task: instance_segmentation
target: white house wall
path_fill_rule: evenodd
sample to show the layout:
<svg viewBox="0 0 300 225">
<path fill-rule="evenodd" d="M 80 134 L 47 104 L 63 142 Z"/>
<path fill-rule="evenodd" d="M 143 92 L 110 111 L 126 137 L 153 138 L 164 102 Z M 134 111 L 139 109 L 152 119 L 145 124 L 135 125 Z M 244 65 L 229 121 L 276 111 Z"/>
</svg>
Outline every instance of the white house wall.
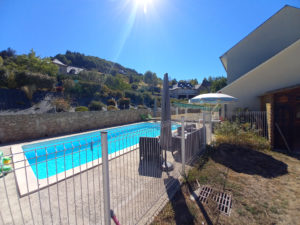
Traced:
<svg viewBox="0 0 300 225">
<path fill-rule="evenodd" d="M 223 93 L 228 94 L 238 98 L 239 102 L 234 104 L 234 107 L 248 108 L 252 110 L 260 110 L 260 96 L 269 91 L 270 91 L 295 85 L 300 83 L 300 38 L 299 40 L 270 59 L 257 67 L 246 74 L 225 87 L 220 91 Z"/>
<path fill-rule="evenodd" d="M 300 9 L 288 6 L 286 6 L 243 39 L 221 57 L 221 60 L 227 72 L 228 85 L 229 84 L 261 64 L 292 44 L 300 38 Z"/>
</svg>

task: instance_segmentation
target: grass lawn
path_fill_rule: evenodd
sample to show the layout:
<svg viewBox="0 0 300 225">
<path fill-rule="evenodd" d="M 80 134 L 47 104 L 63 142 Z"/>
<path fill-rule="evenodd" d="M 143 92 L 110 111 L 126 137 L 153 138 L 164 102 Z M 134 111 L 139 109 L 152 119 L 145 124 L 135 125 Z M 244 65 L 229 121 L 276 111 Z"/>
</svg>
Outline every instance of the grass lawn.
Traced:
<svg viewBox="0 0 300 225">
<path fill-rule="evenodd" d="M 208 153 L 199 160 L 190 171 L 185 182 L 173 198 L 163 209 L 153 222 L 152 225 L 161 224 L 239 224 L 300 224 L 300 160 L 296 158 L 288 156 L 284 154 L 271 151 L 256 151 L 249 148 L 226 144 L 221 144 L 217 148 L 209 150 Z M 220 214 L 216 207 L 216 203 L 211 200 L 206 204 L 190 200 L 190 193 L 197 188 L 196 181 L 197 179 L 201 185 L 208 185 L 216 190 L 223 191 L 230 193 L 233 198 L 231 216 Z"/>
</svg>

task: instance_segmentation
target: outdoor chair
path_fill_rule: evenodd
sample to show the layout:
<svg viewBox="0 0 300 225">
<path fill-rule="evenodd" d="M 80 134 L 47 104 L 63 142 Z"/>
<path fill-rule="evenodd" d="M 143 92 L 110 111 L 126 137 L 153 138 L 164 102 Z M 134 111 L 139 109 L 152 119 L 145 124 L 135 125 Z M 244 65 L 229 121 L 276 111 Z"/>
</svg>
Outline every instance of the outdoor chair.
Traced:
<svg viewBox="0 0 300 225">
<path fill-rule="evenodd" d="M 159 139 L 158 138 L 148 137 L 140 137 L 139 142 L 140 161 L 141 162 L 156 162 L 160 164 L 162 159 L 162 151 L 159 143 Z"/>
<path fill-rule="evenodd" d="M 199 129 L 190 133 L 187 133 L 185 136 L 185 157 L 186 161 L 189 161 L 196 153 L 198 151 L 201 149 L 202 133 L 202 129 L 203 128 Z M 172 154 L 176 153 L 178 160 L 181 160 L 181 136 L 179 135 L 177 136 L 172 137 Z"/>
<path fill-rule="evenodd" d="M 195 131 L 196 129 L 196 124 L 189 124 L 185 126 L 185 131 L 190 132 L 188 133 Z M 181 134 L 181 127 L 178 127 L 177 130 L 178 135 L 180 136 Z"/>
<path fill-rule="evenodd" d="M 140 137 L 139 142 L 139 152 L 140 156 L 139 169 L 139 174 L 143 176 L 157 177 L 157 178 L 161 177 L 162 171 L 161 167 L 162 161 L 162 151 L 161 147 L 159 143 L 159 139 L 158 138 L 148 137 Z"/>
</svg>

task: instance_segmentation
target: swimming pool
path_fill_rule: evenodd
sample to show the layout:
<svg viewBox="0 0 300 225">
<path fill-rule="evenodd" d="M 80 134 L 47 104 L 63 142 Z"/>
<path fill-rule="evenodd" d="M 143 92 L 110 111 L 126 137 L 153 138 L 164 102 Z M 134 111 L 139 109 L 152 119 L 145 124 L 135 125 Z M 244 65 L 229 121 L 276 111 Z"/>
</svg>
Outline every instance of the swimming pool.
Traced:
<svg viewBox="0 0 300 225">
<path fill-rule="evenodd" d="M 55 140 L 41 142 L 22 146 L 25 155 L 35 175 L 39 179 L 44 179 L 63 172 L 94 160 L 101 158 L 101 142 L 100 131 L 97 131 L 76 135 L 70 137 L 54 139 Z M 145 122 L 145 123 L 134 124 L 125 126 L 106 129 L 108 133 L 108 153 L 110 154 L 135 145 L 139 143 L 139 137 L 155 137 L 160 135 L 160 123 Z M 172 130 L 175 130 L 180 125 L 172 124 Z"/>
</svg>

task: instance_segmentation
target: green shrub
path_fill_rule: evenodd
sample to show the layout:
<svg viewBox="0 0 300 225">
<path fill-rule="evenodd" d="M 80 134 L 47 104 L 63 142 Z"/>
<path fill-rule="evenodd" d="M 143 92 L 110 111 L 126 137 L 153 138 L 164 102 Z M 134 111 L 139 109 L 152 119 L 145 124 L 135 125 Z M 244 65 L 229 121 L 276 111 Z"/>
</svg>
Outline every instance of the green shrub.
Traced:
<svg viewBox="0 0 300 225">
<path fill-rule="evenodd" d="M 148 108 L 144 105 L 138 105 L 138 109 L 146 109 Z"/>
<path fill-rule="evenodd" d="M 143 98 L 142 94 L 139 93 L 135 91 L 131 91 L 127 90 L 125 92 L 125 96 L 126 98 L 130 98 L 130 99 L 132 103 L 140 105 L 143 104 Z"/>
<path fill-rule="evenodd" d="M 131 89 L 136 90 L 138 89 L 138 85 L 136 84 L 132 84 L 131 87 Z"/>
<path fill-rule="evenodd" d="M 101 111 L 104 105 L 103 106 L 102 102 L 98 101 L 91 101 L 89 105 L 88 106 L 89 110 L 92 111 Z"/>
<path fill-rule="evenodd" d="M 128 98 L 121 98 L 120 100 L 119 98 L 118 105 L 119 103 L 119 108 L 122 109 L 129 109 L 130 101 L 130 99 Z"/>
<path fill-rule="evenodd" d="M 108 112 L 109 111 L 113 111 L 118 110 L 116 106 L 110 105 L 107 107 Z"/>
<path fill-rule="evenodd" d="M 65 112 L 69 111 L 70 107 L 70 105 L 68 101 L 63 98 L 57 98 L 53 100 L 52 104 L 56 107 L 56 111 L 59 112 Z"/>
<path fill-rule="evenodd" d="M 110 95 L 108 96 L 118 99 L 123 97 L 123 93 L 121 91 L 117 90 L 110 90 L 108 94 Z"/>
<path fill-rule="evenodd" d="M 107 101 L 107 105 L 110 106 L 116 106 L 116 101 L 114 99 L 110 99 Z"/>
<path fill-rule="evenodd" d="M 0 86 L 7 86 L 8 84 L 9 75 L 9 71 L 5 68 L 0 68 Z"/>
<path fill-rule="evenodd" d="M 36 87 L 41 88 L 52 89 L 55 83 L 56 83 L 56 79 L 54 77 L 50 77 L 50 76 L 37 73 L 34 73 L 26 71 L 22 71 L 20 72 L 16 72 L 15 75 L 15 80 L 18 86 L 19 87 L 35 85 Z"/>
<path fill-rule="evenodd" d="M 78 106 L 80 107 L 76 107 L 75 110 L 77 112 L 79 112 L 88 111 L 88 107 L 82 106 Z"/>
<path fill-rule="evenodd" d="M 153 117 L 149 114 L 141 114 L 140 116 L 142 121 L 145 121 L 153 119 L 151 118 Z"/>
<path fill-rule="evenodd" d="M 245 123 L 233 122 L 225 121 L 217 126 L 215 129 L 215 139 L 216 145 L 219 145 L 224 143 L 229 144 L 237 145 L 238 146 L 250 148 L 258 150 L 263 150 L 270 149 L 270 145 L 269 141 L 265 138 L 259 135 L 259 130 L 256 129 L 252 127 L 249 123 Z"/>
</svg>

